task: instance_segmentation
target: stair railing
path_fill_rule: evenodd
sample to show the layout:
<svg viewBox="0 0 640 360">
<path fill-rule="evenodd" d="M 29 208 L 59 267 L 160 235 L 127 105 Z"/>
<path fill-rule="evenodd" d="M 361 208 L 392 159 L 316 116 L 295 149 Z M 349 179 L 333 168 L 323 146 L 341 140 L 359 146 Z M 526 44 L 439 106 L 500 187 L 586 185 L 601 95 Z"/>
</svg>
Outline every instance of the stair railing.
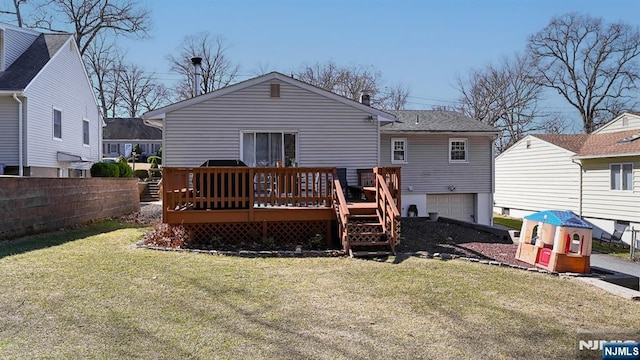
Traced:
<svg viewBox="0 0 640 360">
<path fill-rule="evenodd" d="M 333 198 L 334 208 L 335 208 L 338 221 L 338 230 L 342 245 L 344 250 L 348 252 L 349 250 L 348 221 L 349 223 L 350 211 L 346 199 L 345 199 L 343 190 L 341 185 L 339 179 L 335 179 L 334 182 Z"/>
<path fill-rule="evenodd" d="M 393 252 L 395 252 L 395 248 L 398 238 L 398 231 L 397 227 L 399 224 L 400 214 L 392 196 L 391 195 L 384 177 L 379 174 L 376 174 L 376 194 L 377 212 L 379 220 L 383 227 L 383 231 L 388 234 L 391 248 Z"/>
</svg>

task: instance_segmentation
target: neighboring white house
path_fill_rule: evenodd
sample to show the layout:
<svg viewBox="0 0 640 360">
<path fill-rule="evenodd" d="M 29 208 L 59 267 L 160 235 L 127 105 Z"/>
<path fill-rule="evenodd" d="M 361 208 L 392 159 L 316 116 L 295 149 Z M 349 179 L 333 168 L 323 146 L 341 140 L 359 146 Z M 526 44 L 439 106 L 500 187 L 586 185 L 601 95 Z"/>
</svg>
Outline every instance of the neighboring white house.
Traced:
<svg viewBox="0 0 640 360">
<path fill-rule="evenodd" d="M 148 156 L 157 155 L 162 145 L 162 130 L 156 127 L 149 126 L 143 122 L 142 118 L 107 118 L 106 125 L 103 130 L 103 154 L 107 157 L 117 157 L 121 156 L 130 157 L 134 145 L 140 145 L 141 154 L 141 161 L 145 161 Z"/>
<path fill-rule="evenodd" d="M 381 126 L 381 151 L 380 162 L 381 166 L 400 166 L 402 170 L 402 215 L 406 216 L 410 205 L 416 205 L 419 216 L 428 216 L 428 212 L 438 212 L 440 216 L 488 225 L 492 225 L 493 191 L 493 143 L 497 133 L 497 129 L 456 112 L 436 110 L 402 110 L 393 112 L 399 121 Z"/>
<path fill-rule="evenodd" d="M 45 177 L 89 176 L 88 171 L 92 163 L 101 159 L 102 121 L 90 81 L 72 34 L 45 34 L 0 23 L 0 128 L 0 169 L 6 174 Z"/>
<path fill-rule="evenodd" d="M 278 162 L 285 166 L 346 168 L 348 184 L 357 184 L 357 170 L 382 166 L 402 166 L 402 215 L 406 217 L 409 204 L 417 205 L 419 216 L 428 216 L 428 210 L 440 211 L 442 216 L 450 216 L 466 221 L 491 224 L 493 173 L 492 141 L 497 131 L 472 120 L 444 112 L 397 112 L 399 118 L 409 117 L 415 123 L 415 113 L 420 117 L 419 126 L 395 123 L 396 116 L 335 94 L 279 73 L 274 72 L 146 113 L 143 117 L 147 123 L 163 128 L 163 165 L 170 167 L 187 167 L 200 166 L 207 159 L 239 159 L 250 166 L 275 166 Z"/>
<path fill-rule="evenodd" d="M 640 115 L 635 113 L 624 113 L 590 135 L 580 134 L 560 134 L 528 135 L 496 158 L 496 185 L 494 211 L 517 217 L 522 217 L 534 212 L 545 210 L 571 210 L 595 226 L 594 237 L 599 238 L 602 232 L 612 233 L 616 225 L 640 228 Z M 628 243 L 631 239 L 631 235 L 628 231 L 623 238 Z"/>
</svg>

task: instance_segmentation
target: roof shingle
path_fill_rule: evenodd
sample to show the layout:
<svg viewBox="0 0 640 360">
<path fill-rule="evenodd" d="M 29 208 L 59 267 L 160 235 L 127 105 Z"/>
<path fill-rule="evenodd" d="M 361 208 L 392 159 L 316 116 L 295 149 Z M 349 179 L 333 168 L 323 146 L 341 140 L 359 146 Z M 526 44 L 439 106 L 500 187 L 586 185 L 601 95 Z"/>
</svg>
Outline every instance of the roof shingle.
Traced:
<svg viewBox="0 0 640 360">
<path fill-rule="evenodd" d="M 640 138 L 632 141 L 620 141 L 640 133 L 640 130 L 636 129 L 611 133 L 593 134 L 537 134 L 532 136 L 566 149 L 575 153 L 574 157 L 581 158 L 592 158 L 622 156 L 635 156 L 640 155 Z"/>
<path fill-rule="evenodd" d="M 480 122 L 462 114 L 454 111 L 435 110 L 398 110 L 396 111 L 386 111 L 396 116 L 397 121 L 392 123 L 386 124 L 381 127 L 381 132 L 405 132 L 409 131 L 438 132 L 474 132 L 497 133 L 497 129 L 489 125 Z"/>
<path fill-rule="evenodd" d="M 12 90 L 19 91 L 24 90 L 27 86 L 46 64 L 51 58 L 64 44 L 73 35 L 69 34 L 41 34 L 25 52 L 4 71 L 0 72 L 0 90 Z"/>
<path fill-rule="evenodd" d="M 141 118 L 110 118 L 106 120 L 106 125 L 103 130 L 103 140 L 162 140 L 162 130 L 145 124 Z"/>
</svg>

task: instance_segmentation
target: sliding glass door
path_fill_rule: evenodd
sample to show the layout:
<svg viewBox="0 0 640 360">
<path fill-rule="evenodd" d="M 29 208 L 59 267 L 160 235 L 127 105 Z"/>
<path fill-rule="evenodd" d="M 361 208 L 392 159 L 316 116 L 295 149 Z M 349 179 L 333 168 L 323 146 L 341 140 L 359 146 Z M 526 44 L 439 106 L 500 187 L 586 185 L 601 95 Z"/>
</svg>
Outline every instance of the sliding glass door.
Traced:
<svg viewBox="0 0 640 360">
<path fill-rule="evenodd" d="M 296 133 L 290 132 L 244 132 L 242 135 L 242 150 L 243 160 L 248 166 L 265 167 L 275 167 L 279 165 L 288 167 L 297 166 L 296 152 Z"/>
</svg>

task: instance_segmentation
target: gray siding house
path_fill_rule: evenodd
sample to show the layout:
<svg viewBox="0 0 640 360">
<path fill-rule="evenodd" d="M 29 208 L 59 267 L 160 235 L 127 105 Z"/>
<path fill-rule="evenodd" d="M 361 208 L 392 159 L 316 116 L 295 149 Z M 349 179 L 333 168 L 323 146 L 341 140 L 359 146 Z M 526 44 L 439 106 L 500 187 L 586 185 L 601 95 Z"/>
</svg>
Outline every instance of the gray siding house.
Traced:
<svg viewBox="0 0 640 360">
<path fill-rule="evenodd" d="M 134 146 L 139 145 L 142 152 L 140 160 L 143 161 L 149 156 L 156 155 L 162 146 L 162 130 L 156 127 L 150 126 L 144 123 L 142 118 L 107 118 L 106 125 L 103 130 L 103 153 L 105 157 L 117 157 L 121 156 L 129 157 Z"/>
<path fill-rule="evenodd" d="M 425 111 L 413 112 L 385 112 L 316 87 L 279 73 L 274 72 L 144 114 L 143 119 L 151 125 L 163 128 L 163 165 L 170 167 L 196 167 L 208 159 L 240 159 L 249 166 L 272 166 L 327 167 L 346 168 L 347 183 L 358 184 L 357 170 L 383 166 L 402 167 L 402 216 L 406 216 L 410 204 L 416 205 L 419 216 L 428 216 L 429 211 L 439 211 L 441 215 L 490 225 L 493 187 L 493 166 L 492 143 L 497 131 L 493 128 L 454 113 Z M 416 113 L 420 119 L 418 126 L 413 126 Z M 396 123 L 396 118 L 404 120 Z"/>
<path fill-rule="evenodd" d="M 6 174 L 45 177 L 87 176 L 91 164 L 101 158 L 102 122 L 92 88 L 72 34 L 45 34 L 0 23 L 0 125 L 2 129 L 0 136 L 0 169 Z"/>
<path fill-rule="evenodd" d="M 403 110 L 394 112 L 398 121 L 381 126 L 381 147 L 380 162 L 381 166 L 402 166 L 402 215 L 407 215 L 410 205 L 416 205 L 418 216 L 427 216 L 429 212 L 437 212 L 441 216 L 488 225 L 492 224 L 493 190 L 494 175 L 493 162 L 493 142 L 497 134 L 495 128 L 455 112 L 436 110 Z"/>
</svg>

